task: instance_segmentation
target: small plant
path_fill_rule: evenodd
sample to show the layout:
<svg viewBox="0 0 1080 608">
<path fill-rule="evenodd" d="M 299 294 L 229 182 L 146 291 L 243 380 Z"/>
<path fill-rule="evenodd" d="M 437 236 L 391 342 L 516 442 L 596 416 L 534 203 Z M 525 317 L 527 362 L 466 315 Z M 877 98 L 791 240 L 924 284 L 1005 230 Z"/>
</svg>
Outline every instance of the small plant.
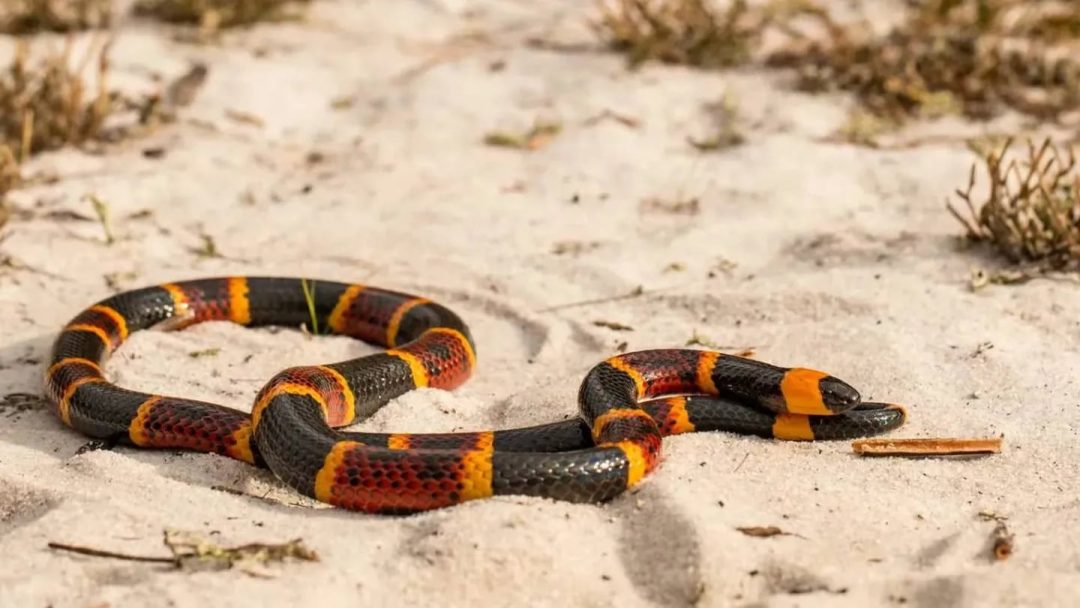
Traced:
<svg viewBox="0 0 1080 608">
<path fill-rule="evenodd" d="M 301 285 L 308 310 L 311 323 L 311 333 L 318 336 L 320 332 L 319 328 L 318 317 L 315 301 L 315 285 L 316 281 L 303 278 L 301 281 Z"/>
<path fill-rule="evenodd" d="M 112 141 L 124 135 L 131 135 L 133 125 L 142 128 L 162 117 L 153 95 L 141 100 L 131 99 L 108 89 L 108 43 L 88 53 L 73 67 L 70 40 L 60 52 L 51 52 L 40 61 L 30 62 L 27 43 L 19 41 L 12 63 L 0 71 L 0 207 L 4 206 L 5 194 L 23 182 L 20 165 L 36 153 L 57 149 L 69 145 L 78 146 L 93 142 Z M 128 124 L 105 125 L 121 111 L 129 111 L 136 115 Z M 97 67 L 94 88 L 88 87 L 82 76 L 88 66 L 94 63 Z M 106 219 L 102 218 L 107 240 L 112 243 L 112 235 Z"/>
<path fill-rule="evenodd" d="M 0 8 L 0 33 L 13 34 L 23 34 L 44 31 L 66 32 L 108 26 L 112 16 L 112 0 L 5 0 Z"/>
<path fill-rule="evenodd" d="M 725 94 L 720 100 L 705 104 L 704 109 L 708 114 L 713 124 L 711 133 L 700 139 L 692 137 L 687 138 L 688 143 L 697 150 L 705 152 L 719 150 L 737 146 L 745 142 L 745 136 L 742 132 L 739 123 L 740 119 L 737 100 L 731 94 Z"/>
<path fill-rule="evenodd" d="M 85 197 L 90 203 L 99 222 L 102 227 L 106 244 L 109 245 L 115 244 L 116 240 L 112 225 L 110 207 L 108 203 L 95 195 L 90 194 Z"/>
<path fill-rule="evenodd" d="M 990 118 L 1007 107 L 1040 117 L 1052 117 L 1080 105 L 1080 61 L 1064 42 L 1080 39 L 1080 8 L 1074 3 L 1014 0 L 937 0 L 920 3 L 903 22 L 882 38 L 868 34 L 872 29 L 863 23 L 841 28 L 824 11 L 813 13 L 825 27 L 827 40 L 801 40 L 772 55 L 767 62 L 774 67 L 795 67 L 799 88 L 809 91 L 843 90 L 853 92 L 865 109 L 880 117 L 898 122 L 909 118 L 959 112 L 976 119 Z"/>
<path fill-rule="evenodd" d="M 18 161 L 25 161 L 30 154 L 71 145 L 77 145 L 102 136 L 105 121 L 118 107 L 117 98 L 107 90 L 108 66 L 107 49 L 101 49 L 97 61 L 97 82 L 95 90 L 88 90 L 80 73 L 92 56 L 84 58 L 83 65 L 73 69 L 70 65 L 71 46 L 66 46 L 62 52 L 49 55 L 38 66 L 29 63 L 27 45 L 20 43 L 13 61 L 5 72 L 0 73 L 0 142 L 12 151 L 18 150 Z"/>
<path fill-rule="evenodd" d="M 167 22 L 198 25 L 205 30 L 212 32 L 218 29 L 248 25 L 261 21 L 286 19 L 292 17 L 287 9 L 296 5 L 309 2 L 311 0 L 139 0 L 135 6 L 136 14 L 152 17 Z"/>
<path fill-rule="evenodd" d="M 983 201 L 977 205 L 973 200 L 977 166 L 973 164 L 967 188 L 956 193 L 964 203 L 964 208 L 958 208 L 949 201 L 948 210 L 965 227 L 968 239 L 987 243 L 1011 262 L 1028 267 L 1021 278 L 1029 278 L 1048 271 L 1080 270 L 1080 179 L 1074 149 L 1063 150 L 1047 139 L 1039 146 L 1028 140 L 1026 159 L 1004 161 L 1012 141 L 1007 141 L 1001 149 L 987 154 L 984 161 L 990 187 Z"/>
<path fill-rule="evenodd" d="M 601 0 L 598 4 L 600 19 L 592 24 L 593 28 L 610 48 L 626 54 L 632 67 L 651 60 L 674 64 L 683 64 L 705 68 L 715 68 L 739 65 L 749 59 L 751 49 L 760 34 L 761 26 L 758 15 L 748 10 L 745 0 L 735 0 L 724 13 L 711 8 L 709 0 Z"/>
<path fill-rule="evenodd" d="M 488 132 L 482 140 L 487 146 L 510 148 L 533 151 L 545 146 L 561 132 L 562 126 L 560 122 L 546 121 L 538 119 L 528 131 L 521 133 L 514 133 L 503 131 Z"/>
<path fill-rule="evenodd" d="M 5 194 L 16 186 L 21 178 L 18 163 L 11 149 L 6 145 L 0 143 L 0 219 L 0 226 L 6 221 L 6 216 L 3 211 L 5 198 Z"/>
<path fill-rule="evenodd" d="M 78 71 L 73 71 L 69 65 L 70 46 L 45 58 L 40 64 L 32 65 L 28 59 L 28 48 L 25 42 L 19 42 L 13 62 L 0 74 L 0 200 L 21 181 L 20 164 L 36 152 L 55 149 L 70 144 L 80 144 L 101 135 L 104 123 L 114 110 L 114 97 L 106 90 L 107 61 L 103 49 L 98 62 L 97 89 L 89 93 Z"/>
</svg>

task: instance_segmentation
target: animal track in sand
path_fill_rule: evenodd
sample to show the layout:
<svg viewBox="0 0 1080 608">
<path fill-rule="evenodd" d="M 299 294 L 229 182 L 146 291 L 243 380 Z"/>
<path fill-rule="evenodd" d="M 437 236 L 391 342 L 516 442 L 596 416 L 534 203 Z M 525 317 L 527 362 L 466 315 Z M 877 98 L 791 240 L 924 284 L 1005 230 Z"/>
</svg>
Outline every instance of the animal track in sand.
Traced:
<svg viewBox="0 0 1080 608">
<path fill-rule="evenodd" d="M 822 591 L 837 594 L 845 593 L 847 589 L 831 587 L 824 579 L 803 567 L 769 558 L 759 569 L 764 585 L 765 595 L 784 595 L 813 593 Z"/>
<path fill-rule="evenodd" d="M 836 296 L 825 292 L 803 291 L 791 291 L 760 296 L 732 291 L 725 293 L 689 294 L 657 294 L 650 297 L 651 304 L 634 302 L 633 306 L 644 307 L 642 315 L 659 308 L 665 310 L 664 322 L 684 321 L 701 328 L 733 329 L 746 324 L 796 322 L 819 322 L 828 320 L 870 316 L 875 311 L 869 304 L 861 300 Z"/>
<path fill-rule="evenodd" d="M 853 267 L 883 266 L 898 257 L 936 258 L 949 248 L 949 242 L 944 238 L 903 231 L 891 236 L 870 233 L 857 230 L 837 233 L 823 233 L 807 237 L 801 236 L 791 241 L 781 249 L 780 254 L 773 263 L 789 269 L 793 265 L 799 266 L 832 267 L 836 266 Z"/>
<path fill-rule="evenodd" d="M 955 545 L 960 536 L 960 532 L 955 532 L 930 543 L 921 549 L 915 557 L 914 561 L 916 566 L 924 568 L 930 568 Z"/>
<path fill-rule="evenodd" d="M 0 537 L 29 524 L 41 518 L 58 506 L 60 501 L 49 494 L 12 480 L 0 479 Z"/>
<path fill-rule="evenodd" d="M 492 335 L 488 331 L 490 323 L 476 318 L 472 311 L 477 310 L 501 324 L 509 324 L 519 335 L 518 344 L 525 359 L 535 359 L 550 341 L 551 323 L 529 312 L 527 308 L 504 299 L 467 289 L 438 287 L 431 285 L 412 286 L 412 292 L 434 300 L 458 313 L 469 327 L 477 344 L 478 355 L 483 352 L 485 342 L 476 334 L 481 333 Z"/>
<path fill-rule="evenodd" d="M 701 554 L 698 532 L 670 498 L 654 487 L 644 487 L 639 491 L 619 502 L 616 508 L 620 513 L 620 527 L 618 543 L 618 556 L 630 580 L 641 596 L 658 606 L 695 606 L 704 592 L 701 563 Z"/>
<path fill-rule="evenodd" d="M 145 566 L 102 566 L 92 568 L 87 568 L 86 573 L 93 582 L 100 586 L 134 586 L 147 582 L 147 572 Z"/>
<path fill-rule="evenodd" d="M 24 413 L 32 411 L 45 411 L 49 409 L 49 404 L 43 397 L 28 393 L 10 393 L 0 398 L 0 417 L 8 419 L 12 422 L 16 422 L 21 418 Z"/>
<path fill-rule="evenodd" d="M 929 580 L 917 586 L 912 596 L 912 605 L 918 608 L 946 608 L 963 605 L 964 586 L 961 578 L 953 576 L 941 576 Z"/>
</svg>

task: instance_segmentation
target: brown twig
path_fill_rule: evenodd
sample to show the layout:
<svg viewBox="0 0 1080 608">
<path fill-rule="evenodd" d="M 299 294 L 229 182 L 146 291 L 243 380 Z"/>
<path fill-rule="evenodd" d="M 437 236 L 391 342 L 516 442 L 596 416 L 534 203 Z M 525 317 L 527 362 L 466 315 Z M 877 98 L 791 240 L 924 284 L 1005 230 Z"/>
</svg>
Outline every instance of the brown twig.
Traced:
<svg viewBox="0 0 1080 608">
<path fill-rule="evenodd" d="M 981 439 L 939 438 L 907 439 L 876 438 L 857 440 L 852 443 L 852 448 L 855 453 L 868 456 L 935 456 L 993 454 L 1001 452 L 1002 438 Z"/>
<path fill-rule="evenodd" d="M 748 536 L 754 537 L 765 538 L 776 536 L 792 536 L 804 538 L 797 534 L 784 531 L 778 527 L 774 526 L 748 526 L 746 527 L 737 527 L 736 530 Z"/>
<path fill-rule="evenodd" d="M 178 559 L 172 557 L 164 557 L 142 556 L 126 554 L 93 548 L 49 541 L 48 546 L 50 548 L 95 557 L 100 557 L 142 562 L 163 563 L 175 565 Z"/>
<path fill-rule="evenodd" d="M 618 301 L 635 298 L 643 295 L 647 293 L 642 286 L 638 286 L 629 293 L 613 296 L 572 302 L 539 309 L 538 312 L 543 313 L 571 308 Z M 657 292 L 661 290 L 651 290 L 649 293 Z"/>
<path fill-rule="evenodd" d="M 50 542 L 46 545 L 50 548 L 90 556 L 132 561 L 168 564 L 178 569 L 196 570 L 237 568 L 251 575 L 263 577 L 273 575 L 264 568 L 268 562 L 280 562 L 290 559 L 309 561 L 319 561 L 318 554 L 306 546 L 301 539 L 294 539 L 284 543 L 253 543 L 232 547 L 223 547 L 194 534 L 166 529 L 162 541 L 172 553 L 172 557 L 139 556 L 65 543 Z"/>
</svg>

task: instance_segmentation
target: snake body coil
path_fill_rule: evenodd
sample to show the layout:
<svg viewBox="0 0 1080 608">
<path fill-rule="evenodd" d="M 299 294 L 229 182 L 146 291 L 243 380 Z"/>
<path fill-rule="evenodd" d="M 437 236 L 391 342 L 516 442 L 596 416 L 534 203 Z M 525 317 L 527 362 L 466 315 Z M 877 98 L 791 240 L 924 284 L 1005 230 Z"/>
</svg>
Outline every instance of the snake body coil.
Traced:
<svg viewBox="0 0 1080 608">
<path fill-rule="evenodd" d="M 824 373 L 802 368 L 786 368 L 710 351 L 678 349 L 641 351 L 616 356 L 590 369 L 579 389 L 580 419 L 509 430 L 436 434 L 375 434 L 334 430 L 369 416 L 388 401 L 418 387 L 453 389 L 468 380 L 476 365 L 475 348 L 467 326 L 454 312 L 428 299 L 372 287 L 292 278 L 224 277 L 165 284 L 113 295 L 77 315 L 58 335 L 45 377 L 46 391 L 63 423 L 88 436 L 148 448 L 180 448 L 217 453 L 269 468 L 284 482 L 305 495 L 349 509 L 383 513 L 405 513 L 437 508 L 492 495 L 533 495 L 578 502 L 606 501 L 642 480 L 658 463 L 662 436 L 695 431 L 721 430 L 784 439 L 844 439 L 881 433 L 903 425 L 906 413 L 896 405 L 861 403 L 857 390 Z M 163 323 L 175 329 L 206 320 L 223 320 L 249 326 L 314 324 L 389 349 L 384 352 L 327 365 L 288 368 L 274 376 L 260 391 L 250 414 L 216 404 L 128 390 L 107 382 L 99 365 L 133 332 Z"/>
</svg>

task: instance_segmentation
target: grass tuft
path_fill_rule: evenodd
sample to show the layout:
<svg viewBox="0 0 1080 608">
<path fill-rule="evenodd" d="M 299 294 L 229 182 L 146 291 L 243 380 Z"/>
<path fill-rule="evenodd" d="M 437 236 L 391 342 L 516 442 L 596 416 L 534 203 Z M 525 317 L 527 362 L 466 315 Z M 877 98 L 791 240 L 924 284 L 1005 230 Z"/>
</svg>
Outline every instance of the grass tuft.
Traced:
<svg viewBox="0 0 1080 608">
<path fill-rule="evenodd" d="M 698 138 L 691 136 L 687 138 L 688 143 L 697 150 L 702 152 L 719 150 L 741 145 L 747 140 L 739 125 L 739 109 L 738 102 L 733 95 L 726 93 L 720 100 L 705 104 L 704 109 L 713 123 L 711 132 L 704 137 Z"/>
<path fill-rule="evenodd" d="M 204 30 L 211 33 L 219 29 L 244 26 L 263 21 L 285 20 L 296 17 L 290 10 L 300 4 L 307 4 L 311 0 L 139 0 L 135 5 L 136 14 L 146 16 L 173 23 L 197 25 Z"/>
<path fill-rule="evenodd" d="M 72 44 L 70 38 L 58 52 L 55 48 L 33 62 L 29 57 L 29 47 L 25 41 L 18 41 L 14 58 L 8 66 L 0 69 L 0 206 L 6 193 L 24 183 L 19 167 L 34 154 L 70 146 L 109 142 L 147 130 L 154 123 L 168 118 L 156 101 L 158 95 L 151 95 L 143 99 L 134 99 L 109 89 L 108 42 L 94 46 L 76 61 L 72 56 Z M 96 72 L 91 85 L 82 77 L 92 65 Z M 127 112 L 131 121 L 115 121 L 121 112 Z M 111 233 L 106 225 L 106 238 L 111 242 Z"/>
<path fill-rule="evenodd" d="M 0 33 L 9 34 L 27 34 L 42 31 L 67 32 L 104 27 L 111 22 L 113 0 L 4 0 L 0 8 Z"/>
<path fill-rule="evenodd" d="M 633 67 L 650 60 L 709 69 L 728 68 L 762 60 L 767 67 L 794 69 L 798 89 L 810 92 L 843 91 L 854 93 L 864 112 L 879 119 L 874 125 L 865 121 L 852 125 L 855 129 L 895 127 L 912 118 L 961 113 L 974 119 L 988 119 L 1009 108 L 1043 119 L 1056 119 L 1080 106 L 1080 3 L 1062 0 L 927 0 L 911 3 L 903 20 L 885 35 L 875 34 L 871 23 L 840 24 L 815 0 L 769 0 L 749 6 L 745 0 L 727 0 L 720 9 L 721 0 L 604 0 L 597 0 L 599 17 L 590 24 L 607 47 L 625 54 Z M 860 131 L 849 134 L 855 141 L 872 141 L 872 136 Z M 782 36 L 765 51 L 766 32 Z"/>
<path fill-rule="evenodd" d="M 78 145 L 94 139 L 103 138 L 105 122 L 118 108 L 119 98 L 107 90 L 108 61 L 107 47 L 98 49 L 96 88 L 88 88 L 81 75 L 94 60 L 92 52 L 83 57 L 79 66 L 71 67 L 71 43 L 66 44 L 62 51 L 49 53 L 42 61 L 30 62 L 27 42 L 19 41 L 13 61 L 0 74 L 0 200 L 21 182 L 20 165 L 35 153 L 56 149 L 68 145 Z"/>
<path fill-rule="evenodd" d="M 86 197 L 90 203 L 99 222 L 102 227 L 106 245 L 113 245 L 116 241 L 115 235 L 112 225 L 110 207 L 108 203 L 97 196 L 89 193 Z"/>
<path fill-rule="evenodd" d="M 963 225 L 970 240 L 988 243 L 1011 263 L 1025 266 L 1024 277 L 1028 278 L 1050 271 L 1080 271 L 1080 173 L 1077 169 L 1075 150 L 1059 147 L 1046 138 L 1039 146 L 1028 140 L 1025 159 L 1005 159 L 1012 142 L 1008 141 L 999 149 L 985 155 L 984 164 L 989 184 L 988 192 L 981 202 L 975 202 L 973 194 L 977 165 L 972 166 L 967 187 L 956 192 L 964 207 L 948 203 L 948 210 Z"/>
<path fill-rule="evenodd" d="M 20 174 L 18 162 L 10 148 L 3 144 L 0 144 L 0 227 L 6 221 L 7 215 L 4 211 L 5 196 L 8 191 L 14 188 L 20 180 Z"/>
<path fill-rule="evenodd" d="M 318 321 L 318 317 L 315 304 L 315 295 L 314 293 L 316 281 L 303 278 L 301 284 L 304 296 L 308 309 L 309 315 L 311 322 L 311 333 L 318 336 L 320 332 Z"/>
<path fill-rule="evenodd" d="M 102 136 L 106 120 L 118 108 L 117 97 L 109 92 L 107 86 L 108 70 L 107 47 L 99 50 L 96 62 L 96 88 L 89 89 L 81 76 L 88 63 L 95 60 L 89 52 L 77 67 L 71 68 L 71 47 L 68 43 L 60 53 L 53 52 L 37 65 L 28 60 L 28 46 L 20 42 L 15 58 L 5 71 L 0 73 L 0 144 L 16 155 L 20 162 L 35 153 L 59 148 L 68 145 L 77 145 Z"/>
<path fill-rule="evenodd" d="M 517 133 L 502 131 L 495 131 L 485 134 L 483 141 L 487 146 L 518 149 L 522 150 L 535 151 L 545 146 L 562 131 L 562 123 L 537 119 L 528 131 L 521 133 Z"/>
<path fill-rule="evenodd" d="M 913 117 L 960 113 L 975 119 L 988 119 L 1009 108 L 1042 118 L 1053 118 L 1080 105 L 1080 59 L 1075 43 L 1080 42 L 1080 4 L 1044 0 L 930 0 L 909 11 L 904 21 L 884 36 L 875 37 L 865 22 L 841 28 L 823 11 L 813 13 L 829 33 L 826 40 L 803 39 L 769 56 L 769 65 L 796 68 L 798 88 L 814 92 L 837 90 L 853 92 L 863 107 L 879 117 L 899 122 Z"/>
<path fill-rule="evenodd" d="M 735 0 L 726 11 L 721 12 L 713 8 L 708 0 L 602 0 L 598 3 L 599 19 L 591 24 L 593 29 L 610 48 L 626 54 L 631 67 L 651 60 L 672 64 L 682 64 L 704 68 L 718 68 L 738 65 L 747 61 L 760 33 L 760 26 L 755 14 L 750 12 L 744 0 Z"/>
</svg>

